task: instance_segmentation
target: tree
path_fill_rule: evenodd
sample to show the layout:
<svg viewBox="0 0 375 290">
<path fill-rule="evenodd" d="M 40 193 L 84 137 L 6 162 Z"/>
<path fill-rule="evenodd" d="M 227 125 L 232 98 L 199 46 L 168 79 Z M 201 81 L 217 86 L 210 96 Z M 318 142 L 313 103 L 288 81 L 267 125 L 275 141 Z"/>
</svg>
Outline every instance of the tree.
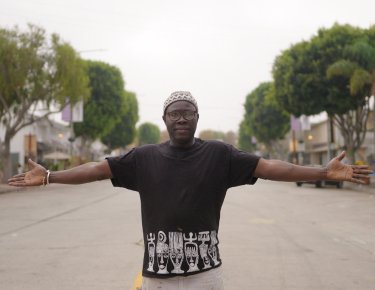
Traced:
<svg viewBox="0 0 375 290">
<path fill-rule="evenodd" d="M 242 150 L 249 152 L 254 152 L 256 149 L 256 145 L 255 138 L 251 132 L 251 131 L 248 124 L 249 124 L 248 120 L 246 120 L 246 115 L 240 124 L 239 134 L 238 147 Z"/>
<path fill-rule="evenodd" d="M 169 140 L 170 138 L 169 139 L 169 134 L 167 130 L 162 130 L 160 134 L 160 142 L 165 142 Z"/>
<path fill-rule="evenodd" d="M 135 126 L 138 120 L 138 105 L 136 97 L 134 93 L 125 91 L 122 98 L 123 99 L 122 104 L 121 116 L 119 120 L 111 131 L 106 135 L 102 138 L 102 142 L 111 150 L 118 148 L 123 148 L 132 143 L 136 135 L 136 128 Z"/>
<path fill-rule="evenodd" d="M 225 142 L 234 146 L 238 145 L 237 144 L 237 134 L 233 131 L 229 131 L 225 133 L 224 138 L 224 142 Z"/>
<path fill-rule="evenodd" d="M 248 122 L 247 125 L 254 136 L 256 137 L 257 141 L 264 144 L 269 154 L 272 155 L 276 153 L 279 154 L 278 146 L 279 148 L 278 140 L 282 139 L 289 130 L 289 114 L 278 106 L 274 98 L 273 84 L 270 81 L 265 83 L 262 83 L 247 96 L 245 104 L 245 120 Z"/>
<path fill-rule="evenodd" d="M 366 131 L 366 124 L 369 112 L 369 98 L 371 94 L 371 71 L 374 46 L 370 45 L 365 30 L 346 25 L 336 25 L 329 29 L 320 29 L 317 35 L 306 41 L 295 44 L 276 58 L 273 68 L 276 101 L 287 111 L 297 116 L 317 114 L 324 111 L 333 119 L 343 135 L 346 149 L 352 162 L 356 161 L 354 154 L 363 142 Z"/>
<path fill-rule="evenodd" d="M 202 130 L 199 134 L 199 138 L 206 140 L 218 140 L 235 146 L 237 137 L 236 135 L 237 134 L 232 131 L 225 132 L 206 129 L 208 130 Z"/>
<path fill-rule="evenodd" d="M 138 129 L 138 137 L 139 145 L 151 144 L 155 144 L 159 143 L 160 137 L 160 130 L 158 126 L 154 124 L 147 122 L 142 124 L 141 124 Z"/>
<path fill-rule="evenodd" d="M 373 105 L 372 114 L 373 138 L 373 150 L 374 148 L 372 155 L 371 164 L 373 164 L 373 168 L 374 168 L 375 160 L 375 69 L 373 69 L 372 74 L 372 87 L 371 94 L 373 97 Z M 369 40 L 372 46 L 375 47 L 375 25 L 373 25 L 367 30 L 367 34 L 369 38 Z"/>
<path fill-rule="evenodd" d="M 67 43 L 60 40 L 58 35 L 54 34 L 48 39 L 44 29 L 30 24 L 27 31 L 23 32 L 17 27 L 10 29 L 0 29 L 0 122 L 5 129 L 3 149 L 0 153 L 0 159 L 4 161 L 5 173 L 4 178 L 9 177 L 11 173 L 10 150 L 10 141 L 21 129 L 43 118 L 47 118 L 51 114 L 62 110 L 65 104 L 67 95 L 73 104 L 81 98 L 86 99 L 90 96 L 85 64 L 74 49 Z"/>
<path fill-rule="evenodd" d="M 82 138 L 81 151 L 81 155 L 87 155 L 86 149 L 88 141 L 93 141 L 108 135 L 121 119 L 124 108 L 124 87 L 124 81 L 120 70 L 116 67 L 100 61 L 87 61 L 89 83 L 91 90 L 91 98 L 84 104 L 84 120 L 80 123 L 74 123 L 74 131 L 76 136 Z"/>
<path fill-rule="evenodd" d="M 199 138 L 206 140 L 219 140 L 224 141 L 225 135 L 225 133 L 220 131 L 211 130 L 207 129 L 208 130 L 202 130 L 199 134 Z"/>
</svg>

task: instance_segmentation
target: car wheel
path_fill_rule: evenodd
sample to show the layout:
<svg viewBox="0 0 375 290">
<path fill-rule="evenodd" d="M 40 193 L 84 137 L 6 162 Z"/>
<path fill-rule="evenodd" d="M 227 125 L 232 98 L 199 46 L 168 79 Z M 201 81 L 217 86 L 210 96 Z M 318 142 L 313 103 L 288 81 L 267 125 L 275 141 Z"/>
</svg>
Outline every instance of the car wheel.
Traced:
<svg viewBox="0 0 375 290">
<path fill-rule="evenodd" d="M 336 187 L 337 185 L 337 188 L 342 188 L 343 186 L 343 182 L 338 182 L 340 183 L 337 183 Z"/>
<path fill-rule="evenodd" d="M 322 182 L 321 181 L 317 181 L 315 184 L 315 185 L 317 188 L 321 188 L 322 186 Z"/>
<path fill-rule="evenodd" d="M 299 187 L 303 186 L 302 185 L 302 183 L 300 182 L 296 182 L 296 185 Z"/>
</svg>

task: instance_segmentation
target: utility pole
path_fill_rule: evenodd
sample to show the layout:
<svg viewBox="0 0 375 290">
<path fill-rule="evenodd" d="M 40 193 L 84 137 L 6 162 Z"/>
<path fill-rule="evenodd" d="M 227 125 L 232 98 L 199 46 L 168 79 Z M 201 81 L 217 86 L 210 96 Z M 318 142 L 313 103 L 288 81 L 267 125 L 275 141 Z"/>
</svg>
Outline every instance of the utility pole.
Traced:
<svg viewBox="0 0 375 290">
<path fill-rule="evenodd" d="M 327 162 L 333 158 L 332 145 L 335 141 L 334 140 L 334 127 L 333 120 L 331 116 L 328 116 L 327 123 Z"/>
<path fill-rule="evenodd" d="M 291 114 L 290 120 L 291 124 L 292 136 L 292 163 L 299 165 L 299 161 L 297 149 L 297 144 L 296 131 L 301 129 L 300 123 L 298 118 L 297 118 L 292 115 Z"/>
<path fill-rule="evenodd" d="M 71 111 L 70 122 L 69 126 L 70 126 L 71 135 L 68 139 L 68 140 L 70 143 L 70 157 L 72 160 L 73 154 L 73 143 L 75 140 L 73 124 L 72 115 L 73 115 Z M 72 106 L 71 109 L 72 111 Z"/>
</svg>

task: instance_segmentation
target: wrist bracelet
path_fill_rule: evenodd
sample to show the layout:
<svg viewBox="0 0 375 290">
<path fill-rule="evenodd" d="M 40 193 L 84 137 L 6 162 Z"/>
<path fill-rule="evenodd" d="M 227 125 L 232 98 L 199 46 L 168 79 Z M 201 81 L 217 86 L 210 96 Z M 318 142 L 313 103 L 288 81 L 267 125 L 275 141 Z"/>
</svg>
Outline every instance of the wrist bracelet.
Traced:
<svg viewBox="0 0 375 290">
<path fill-rule="evenodd" d="M 51 174 L 50 170 L 47 170 L 46 184 L 47 185 L 51 184 L 50 183 L 49 180 L 50 176 L 50 172 Z"/>
</svg>

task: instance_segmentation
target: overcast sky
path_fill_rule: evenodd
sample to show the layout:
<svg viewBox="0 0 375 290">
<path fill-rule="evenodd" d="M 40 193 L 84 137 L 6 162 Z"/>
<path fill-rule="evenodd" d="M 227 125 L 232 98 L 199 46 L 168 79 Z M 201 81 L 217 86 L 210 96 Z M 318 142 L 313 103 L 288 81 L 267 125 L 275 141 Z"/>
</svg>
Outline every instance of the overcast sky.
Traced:
<svg viewBox="0 0 375 290">
<path fill-rule="evenodd" d="M 41 0 L 0 0 L 0 26 L 10 28 L 17 25 L 23 28 L 29 23 L 40 25 L 50 33 L 56 33 L 80 52 L 83 58 L 105 61 L 120 68 L 125 79 L 126 89 L 136 93 L 140 111 L 140 122 L 152 122 L 164 128 L 161 118 L 163 101 L 174 90 L 189 90 L 197 99 L 200 111 L 198 130 L 210 129 L 226 131 L 237 131 L 244 112 L 243 106 L 247 94 L 262 82 L 271 80 L 271 69 L 275 57 L 292 44 L 308 39 L 323 27 L 329 28 L 336 22 L 365 28 L 375 24 L 375 0 L 316 0 L 312 1 L 276 0 L 253 1 L 249 0 L 214 1 L 196 0 L 183 1 L 173 0 L 139 0 L 135 1 L 123 0 L 65 0 L 61 1 Z"/>
</svg>

